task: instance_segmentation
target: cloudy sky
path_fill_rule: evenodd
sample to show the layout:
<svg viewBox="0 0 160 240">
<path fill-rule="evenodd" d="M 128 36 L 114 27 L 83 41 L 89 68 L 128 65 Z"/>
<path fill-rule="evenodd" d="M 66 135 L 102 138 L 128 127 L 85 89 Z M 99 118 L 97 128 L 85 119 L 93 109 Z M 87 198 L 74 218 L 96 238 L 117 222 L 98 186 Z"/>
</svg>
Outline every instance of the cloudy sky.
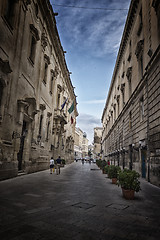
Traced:
<svg viewBox="0 0 160 240">
<path fill-rule="evenodd" d="M 129 7 L 130 0 L 54 0 L 50 0 L 54 11 L 59 13 L 56 17 L 57 26 L 63 49 L 68 52 L 65 55 L 68 68 L 70 72 L 72 72 L 71 78 L 77 97 L 78 104 L 77 106 L 79 114 L 77 121 L 77 126 L 87 133 L 87 138 L 89 139 L 90 143 L 93 142 L 93 127 L 101 126 L 101 118 L 114 68 L 115 63 L 127 15 Z"/>
</svg>

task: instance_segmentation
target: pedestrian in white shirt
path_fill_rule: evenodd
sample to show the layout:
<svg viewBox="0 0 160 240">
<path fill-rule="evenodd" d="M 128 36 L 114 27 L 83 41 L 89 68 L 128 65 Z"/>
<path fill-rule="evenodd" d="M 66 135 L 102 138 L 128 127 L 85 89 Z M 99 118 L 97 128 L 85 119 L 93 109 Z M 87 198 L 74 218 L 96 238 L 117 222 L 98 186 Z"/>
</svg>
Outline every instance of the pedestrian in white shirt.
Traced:
<svg viewBox="0 0 160 240">
<path fill-rule="evenodd" d="M 54 166 L 54 161 L 53 157 L 51 157 L 50 162 L 50 174 L 52 174 Z"/>
</svg>

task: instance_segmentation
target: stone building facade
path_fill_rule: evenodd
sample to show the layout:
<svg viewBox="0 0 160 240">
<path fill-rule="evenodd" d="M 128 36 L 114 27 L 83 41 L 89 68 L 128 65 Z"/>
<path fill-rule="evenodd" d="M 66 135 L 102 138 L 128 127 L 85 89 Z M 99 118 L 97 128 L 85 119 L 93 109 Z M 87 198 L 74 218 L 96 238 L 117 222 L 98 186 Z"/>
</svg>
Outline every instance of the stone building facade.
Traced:
<svg viewBox="0 0 160 240">
<path fill-rule="evenodd" d="M 82 149 L 82 156 L 83 158 L 87 156 L 88 156 L 88 147 L 89 139 L 88 141 L 87 136 L 85 132 L 83 134 Z"/>
<path fill-rule="evenodd" d="M 83 136 L 83 131 L 79 128 L 75 128 L 75 136 L 74 140 L 75 138 L 74 145 L 74 151 L 75 159 L 81 159 L 82 157 L 82 152 Z"/>
<path fill-rule="evenodd" d="M 102 117 L 103 128 L 102 145 L 103 157 L 111 160 L 111 162 L 119 165 L 123 168 L 125 167 L 136 170 L 140 173 L 142 177 L 154 184 L 160 186 L 160 1 L 156 0 L 132 0 L 131 3 L 122 38 L 115 66 L 109 91 Z"/>
<path fill-rule="evenodd" d="M 101 127 L 95 127 L 94 130 L 94 147 L 93 151 L 96 157 L 101 155 L 101 148 L 102 136 L 102 132 L 103 128 Z"/>
<path fill-rule="evenodd" d="M 70 73 L 67 67 L 64 52 L 59 37 L 56 25 L 55 15 L 50 4 L 49 0 L 41 1 L 43 0 L 2 0 L 0 3 L 0 90 L 0 179 L 16 176 L 20 170 L 28 173 L 37 171 L 47 169 L 49 165 L 49 159 L 52 155 L 55 159 L 59 155 L 67 161 L 65 162 L 70 162 L 74 160 L 74 135 L 76 122 L 76 118 L 78 114 L 76 106 L 77 105 L 76 98 L 70 77 Z M 68 109 L 74 102 L 74 121 L 72 125 Z M 62 110 L 62 103 L 65 103 Z"/>
</svg>

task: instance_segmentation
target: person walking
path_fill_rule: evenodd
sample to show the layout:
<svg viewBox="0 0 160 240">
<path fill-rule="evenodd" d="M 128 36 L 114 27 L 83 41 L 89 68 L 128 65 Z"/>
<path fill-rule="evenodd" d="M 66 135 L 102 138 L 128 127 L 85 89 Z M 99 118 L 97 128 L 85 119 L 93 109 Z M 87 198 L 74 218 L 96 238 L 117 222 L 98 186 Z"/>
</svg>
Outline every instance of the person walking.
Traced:
<svg viewBox="0 0 160 240">
<path fill-rule="evenodd" d="M 60 174 L 60 168 L 62 161 L 60 155 L 56 160 L 56 171 L 57 175 Z"/>
<path fill-rule="evenodd" d="M 54 161 L 53 157 L 51 157 L 50 162 L 50 174 L 52 174 L 54 167 Z"/>
</svg>

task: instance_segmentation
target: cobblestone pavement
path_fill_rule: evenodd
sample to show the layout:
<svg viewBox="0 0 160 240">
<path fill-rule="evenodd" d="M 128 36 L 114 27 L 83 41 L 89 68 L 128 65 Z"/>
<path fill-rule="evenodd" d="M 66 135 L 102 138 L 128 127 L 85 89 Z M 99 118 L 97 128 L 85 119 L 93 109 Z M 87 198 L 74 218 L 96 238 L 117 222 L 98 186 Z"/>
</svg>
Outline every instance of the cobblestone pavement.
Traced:
<svg viewBox="0 0 160 240">
<path fill-rule="evenodd" d="M 0 239 L 3 240 L 52 240 L 50 239 L 59 240 L 114 240 L 151 240 L 158 239 L 160 235 L 159 223 L 160 211 L 159 207 L 160 199 L 160 189 L 141 179 L 141 185 L 142 191 L 136 194 L 135 200 L 125 200 L 122 196 L 121 189 L 117 186 L 112 184 L 110 179 L 98 169 L 97 165 L 86 163 L 83 166 L 79 161 L 63 167 L 60 175 L 53 174 L 49 174 L 49 170 L 44 171 L 7 180 L 0 182 Z"/>
</svg>

